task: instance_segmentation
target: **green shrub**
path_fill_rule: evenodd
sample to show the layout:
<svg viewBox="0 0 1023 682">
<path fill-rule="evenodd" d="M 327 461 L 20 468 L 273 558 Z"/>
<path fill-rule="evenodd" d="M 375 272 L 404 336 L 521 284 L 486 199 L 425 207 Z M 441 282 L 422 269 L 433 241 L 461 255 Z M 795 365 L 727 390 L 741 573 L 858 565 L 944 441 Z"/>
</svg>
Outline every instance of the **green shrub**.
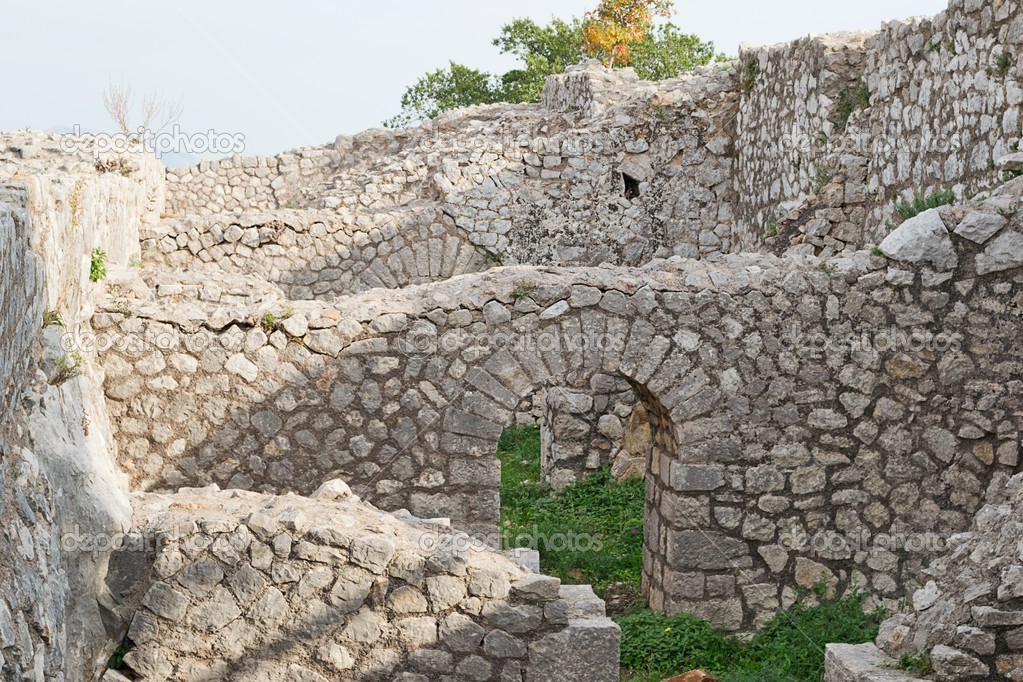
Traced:
<svg viewBox="0 0 1023 682">
<path fill-rule="evenodd" d="M 950 190 L 937 191 L 927 195 L 923 195 L 917 194 L 912 201 L 899 203 L 896 206 L 896 212 L 903 221 L 914 217 L 928 210 L 945 205 L 951 205 L 956 203 L 957 199 L 954 192 Z"/>
<path fill-rule="evenodd" d="M 92 250 L 90 269 L 90 281 L 94 282 L 98 282 L 107 276 L 106 265 L 106 260 L 107 256 L 106 251 L 98 247 Z"/>
</svg>

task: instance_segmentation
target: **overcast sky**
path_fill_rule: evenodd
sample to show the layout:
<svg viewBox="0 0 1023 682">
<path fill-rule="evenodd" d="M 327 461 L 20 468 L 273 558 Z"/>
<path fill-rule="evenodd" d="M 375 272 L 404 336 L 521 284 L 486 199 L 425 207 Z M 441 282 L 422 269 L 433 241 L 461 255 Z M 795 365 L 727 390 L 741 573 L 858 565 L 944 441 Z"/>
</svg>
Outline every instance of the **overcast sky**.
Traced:
<svg viewBox="0 0 1023 682">
<path fill-rule="evenodd" d="M 329 0 L 164 0 L 158 3 L 135 0 L 36 0 L 4 4 L 2 18 L 4 51 L 7 57 L 0 108 L 0 130 L 82 128 L 109 130 L 100 95 L 109 81 L 134 84 L 136 91 L 159 90 L 184 104 L 183 130 L 244 134 L 247 154 L 273 154 L 286 149 L 327 142 L 342 132 L 352 133 L 376 125 L 397 112 L 401 94 L 421 73 L 444 66 L 449 59 L 500 73 L 514 63 L 490 44 L 503 22 L 526 15 L 544 23 L 552 17 L 580 16 L 598 0 L 380 0 L 372 3 Z M 858 0 L 852 3 L 823 0 L 758 0 L 704 1 L 678 0 L 675 23 L 735 55 L 740 42 L 769 45 L 814 33 L 879 27 L 884 20 L 934 14 L 945 8 L 946 0 Z"/>
</svg>

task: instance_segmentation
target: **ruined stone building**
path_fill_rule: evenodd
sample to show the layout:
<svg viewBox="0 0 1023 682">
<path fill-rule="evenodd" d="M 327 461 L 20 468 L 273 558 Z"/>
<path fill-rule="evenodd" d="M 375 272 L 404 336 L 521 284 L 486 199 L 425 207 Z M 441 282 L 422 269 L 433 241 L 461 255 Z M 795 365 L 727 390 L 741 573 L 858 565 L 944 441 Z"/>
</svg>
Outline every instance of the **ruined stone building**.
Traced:
<svg viewBox="0 0 1023 682">
<path fill-rule="evenodd" d="M 538 105 L 495 105 L 454 111 L 410 130 L 372 130 L 268 158 L 237 157 L 169 170 L 145 152 L 108 157 L 54 134 L 0 134 L 0 666 L 5 680 L 124 680 L 104 665 L 119 642 L 131 638 L 125 669 L 139 680 L 618 680 L 619 631 L 591 590 L 537 574 L 531 556 L 494 549 L 500 504 L 497 440 L 507 425 L 540 419 L 544 477 L 559 488 L 604 465 L 635 471 L 646 481 L 643 589 L 652 609 L 696 614 L 727 632 L 752 632 L 794 599 L 795 589 L 824 579 L 839 592 L 857 588 L 893 612 L 876 645 L 830 647 L 828 680 L 905 680 L 883 662 L 907 649 L 929 651 L 937 679 L 1023 680 L 1023 502 L 1020 454 L 1023 419 L 1023 14 L 1019 0 L 952 0 L 947 12 L 862 33 L 828 35 L 742 52 L 738 59 L 655 84 L 587 63 L 549 79 Z M 896 205 L 945 190 L 957 200 L 904 219 Z M 89 276 L 95 248 L 106 252 L 106 278 Z"/>
</svg>

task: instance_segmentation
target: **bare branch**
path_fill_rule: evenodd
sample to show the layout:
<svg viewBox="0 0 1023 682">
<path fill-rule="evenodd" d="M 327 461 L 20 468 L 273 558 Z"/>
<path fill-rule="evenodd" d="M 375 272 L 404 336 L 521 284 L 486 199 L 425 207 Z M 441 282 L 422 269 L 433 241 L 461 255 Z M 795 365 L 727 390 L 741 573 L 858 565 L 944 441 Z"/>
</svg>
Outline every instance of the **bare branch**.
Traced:
<svg viewBox="0 0 1023 682">
<path fill-rule="evenodd" d="M 133 120 L 133 112 L 135 103 L 133 90 L 130 85 L 116 86 L 111 83 L 103 93 L 104 108 L 121 133 L 136 141 L 140 139 L 139 128 L 150 134 L 156 134 L 171 126 L 181 118 L 183 111 L 180 101 L 170 101 L 161 96 L 157 91 L 144 97 L 138 120 Z"/>
<path fill-rule="evenodd" d="M 134 98 L 131 86 L 116 86 L 111 83 L 103 93 L 103 103 L 108 114 L 122 133 L 129 137 L 132 133 L 129 122 L 131 109 L 134 105 Z"/>
</svg>

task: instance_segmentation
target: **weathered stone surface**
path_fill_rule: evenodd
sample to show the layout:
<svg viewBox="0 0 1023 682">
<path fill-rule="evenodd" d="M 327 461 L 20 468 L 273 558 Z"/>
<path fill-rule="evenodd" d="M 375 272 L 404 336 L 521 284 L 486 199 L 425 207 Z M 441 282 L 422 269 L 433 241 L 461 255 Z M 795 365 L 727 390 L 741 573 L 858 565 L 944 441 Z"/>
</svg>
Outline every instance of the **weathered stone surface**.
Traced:
<svg viewBox="0 0 1023 682">
<path fill-rule="evenodd" d="M 978 244 L 984 244 L 1008 224 L 1007 219 L 1000 215 L 974 212 L 968 214 L 959 224 L 953 232 L 958 235 Z"/>
<path fill-rule="evenodd" d="M 1005 231 L 989 243 L 983 252 L 976 256 L 976 269 L 978 275 L 985 275 L 1023 266 L 1023 234 L 1012 231 Z"/>
<path fill-rule="evenodd" d="M 958 264 L 958 257 L 954 246 L 938 210 L 930 209 L 906 221 L 884 239 L 878 248 L 888 257 L 899 261 L 916 264 L 929 264 L 939 271 L 954 269 Z"/>
</svg>

